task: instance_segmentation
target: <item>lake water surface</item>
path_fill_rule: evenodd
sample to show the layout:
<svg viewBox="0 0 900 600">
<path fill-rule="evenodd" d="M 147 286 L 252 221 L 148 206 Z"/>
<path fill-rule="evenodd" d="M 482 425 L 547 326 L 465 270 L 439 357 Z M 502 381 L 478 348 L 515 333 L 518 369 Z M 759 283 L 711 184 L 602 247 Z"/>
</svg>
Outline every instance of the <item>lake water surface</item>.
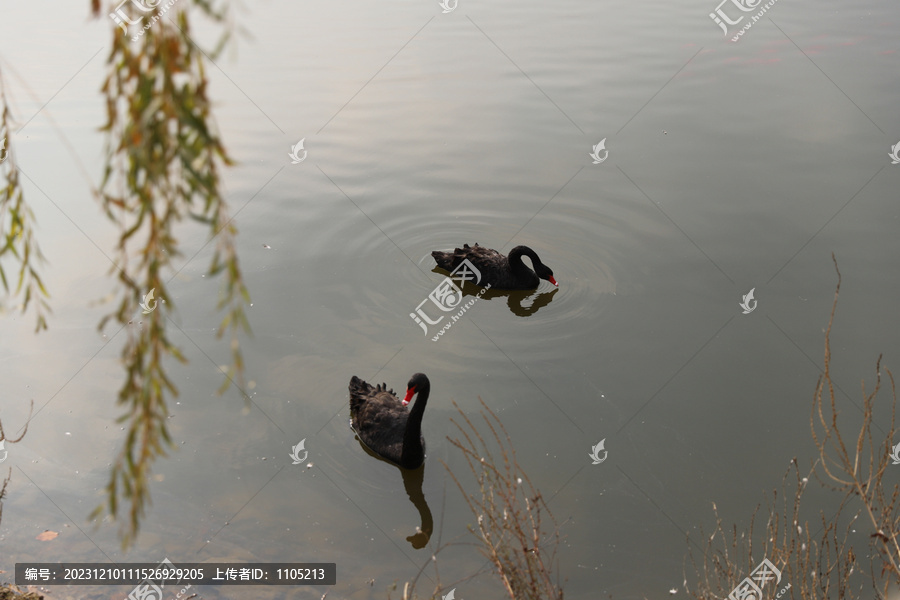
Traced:
<svg viewBox="0 0 900 600">
<path fill-rule="evenodd" d="M 208 69 L 216 119 L 236 166 L 225 171 L 226 194 L 240 232 L 238 249 L 253 301 L 249 316 L 254 335 L 243 342 L 252 402 L 247 408 L 237 389 L 216 395 L 229 348 L 215 337 L 219 281 L 205 276 L 213 250 L 203 229 L 186 223 L 179 231 L 183 251 L 172 283 L 172 337 L 190 362 L 170 368 L 181 395 L 170 403 L 170 425 L 178 450 L 154 466 L 153 500 L 135 548 L 122 553 L 113 523 L 94 529 L 85 518 L 99 502 L 122 437 L 115 398 L 123 377 L 119 359 L 124 332 L 96 332 L 114 282 L 109 273 L 117 234 L 89 192 L 102 173 L 104 108 L 99 97 L 112 28 L 108 19 L 89 20 L 88 2 L 6 3 L 0 28 L 0 63 L 17 126 L 12 142 L 38 226 L 53 311 L 48 332 L 34 335 L 32 314 L 0 317 L 0 417 L 11 435 L 19 428 L 33 399 L 36 414 L 22 443 L 7 446 L 12 474 L 0 527 L 0 576 L 11 580 L 15 561 L 336 562 L 339 581 L 327 598 L 386 599 L 388 586 L 417 576 L 423 598 L 437 581 L 429 559 L 442 542 L 473 542 L 465 527 L 474 521 L 445 467 L 464 475 L 466 464 L 446 436 L 456 436 L 457 406 L 474 419 L 483 400 L 504 422 L 523 468 L 548 502 L 563 536 L 558 563 L 567 598 L 661 599 L 682 585 L 687 534 L 699 545 L 713 523 L 712 502 L 725 521 L 741 529 L 796 456 L 804 467 L 816 457 L 808 421 L 836 279 L 832 251 L 844 280 L 833 334 L 834 376 L 849 414 L 860 404 L 860 380 L 872 381 L 878 354 L 889 368 L 899 362 L 900 168 L 887 154 L 900 139 L 900 15 L 894 2 L 779 1 L 735 43 L 709 17 L 717 2 L 462 1 L 446 14 L 438 2 L 253 2 L 234 15 L 246 34 Z M 475 242 L 506 252 L 517 245 L 530 245 L 555 272 L 559 289 L 544 281 L 535 294 L 486 294 L 435 343 L 409 316 L 441 281 L 429 252 Z M 423 425 L 429 449 L 419 499 L 410 500 L 400 470 L 365 454 L 348 425 L 347 383 L 353 374 L 401 390 L 414 372 L 428 373 L 433 389 Z M 455 587 L 457 599 L 503 597 L 473 545 L 454 545 L 437 554 L 443 595 Z M 202 598 L 320 598 L 325 588 L 204 588 Z M 121 588 L 54 589 L 52 597 L 125 597 Z M 424 549 L 407 541 L 430 511 L 435 531 Z M 290 449 L 304 439 L 308 459 L 292 466 Z M 306 160 L 293 165 L 288 151 L 303 138 Z M 595 465 L 588 454 L 603 439 L 607 459 Z M 745 315 L 739 303 L 753 289 L 756 309 Z M 216 28 L 198 24 L 197 40 L 212 40 Z M 50 543 L 34 539 L 47 528 L 61 535 Z"/>
</svg>

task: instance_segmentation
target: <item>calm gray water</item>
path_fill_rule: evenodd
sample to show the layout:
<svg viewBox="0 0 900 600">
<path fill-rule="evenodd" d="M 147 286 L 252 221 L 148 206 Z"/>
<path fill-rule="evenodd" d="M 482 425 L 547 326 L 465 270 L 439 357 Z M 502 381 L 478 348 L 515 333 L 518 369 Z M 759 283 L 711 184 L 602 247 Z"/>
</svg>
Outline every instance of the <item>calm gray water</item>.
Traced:
<svg viewBox="0 0 900 600">
<path fill-rule="evenodd" d="M 181 396 L 171 403 L 171 430 L 180 449 L 154 467 L 153 501 L 135 549 L 121 553 L 114 523 L 92 528 L 85 519 L 99 500 L 121 440 L 115 396 L 121 382 L 120 343 L 95 331 L 114 281 L 108 274 L 116 234 L 88 191 L 101 174 L 103 107 L 98 96 L 109 48 L 110 22 L 87 20 L 88 2 L 5 3 L 0 28 L 0 61 L 18 127 L 13 143 L 48 261 L 45 280 L 53 295 L 50 331 L 35 336 L 32 315 L 0 317 L 0 417 L 9 431 L 19 429 L 32 399 L 38 412 L 24 441 L 7 447 L 12 478 L 0 526 L 0 568 L 10 580 L 15 561 L 317 561 L 338 563 L 338 582 L 327 598 L 386 598 L 386 586 L 410 579 L 425 565 L 419 593 L 431 591 L 430 557 L 440 542 L 465 541 L 471 517 L 441 461 L 460 474 L 466 465 L 445 437 L 454 434 L 452 401 L 474 416 L 482 399 L 501 417 L 516 447 L 519 462 L 549 502 L 564 537 L 558 562 L 568 598 L 662 598 L 681 586 L 687 535 L 712 526 L 712 501 L 725 521 L 744 527 L 766 491 L 776 487 L 793 456 L 806 466 L 814 456 L 809 431 L 810 402 L 822 362 L 823 335 L 836 281 L 830 253 L 836 254 L 844 280 L 833 340 L 835 379 L 852 414 L 863 377 L 871 383 L 878 354 L 888 368 L 898 364 L 899 168 L 887 155 L 900 138 L 900 15 L 892 2 L 779 1 L 734 44 L 709 17 L 717 0 L 637 3 L 461 0 L 445 15 L 438 2 L 266 2 L 244 7 L 235 17 L 249 34 L 208 69 L 218 126 L 237 165 L 226 172 L 226 192 L 240 231 L 240 256 L 254 301 L 249 315 L 254 335 L 243 343 L 253 403 L 247 411 L 237 390 L 215 395 L 228 348 L 214 337 L 219 282 L 204 277 L 211 254 L 205 231 L 187 224 L 180 230 L 184 256 L 174 282 L 173 338 L 191 362 L 171 368 Z M 433 391 L 423 425 L 428 448 L 422 491 L 436 526 L 429 546 L 417 550 L 406 539 L 422 521 L 397 469 L 365 454 L 348 426 L 347 384 L 352 374 L 400 390 L 417 370 L 429 374 Z M 440 281 L 429 252 L 467 242 L 505 250 L 530 245 L 556 273 L 559 291 L 544 281 L 536 296 L 512 299 L 537 311 L 525 317 L 511 311 L 506 294 L 482 298 L 435 343 L 408 316 Z M 454 546 L 437 555 L 444 595 L 455 586 L 457 598 L 500 598 L 503 594 L 472 546 Z M 197 590 L 204 598 L 320 598 L 324 588 L 205 588 Z M 290 448 L 304 438 L 312 468 L 291 465 Z M 302 137 L 308 157 L 292 165 L 287 153 Z M 596 466 L 587 455 L 603 439 L 609 458 Z M 98 599 L 128 594 L 123 587 L 90 590 Z M 608 156 L 598 165 L 588 155 L 603 138 Z M 752 287 L 757 308 L 744 315 L 739 304 Z M 49 543 L 34 538 L 47 528 L 61 534 Z M 199 26 L 198 39 L 211 39 L 214 30 Z"/>
</svg>

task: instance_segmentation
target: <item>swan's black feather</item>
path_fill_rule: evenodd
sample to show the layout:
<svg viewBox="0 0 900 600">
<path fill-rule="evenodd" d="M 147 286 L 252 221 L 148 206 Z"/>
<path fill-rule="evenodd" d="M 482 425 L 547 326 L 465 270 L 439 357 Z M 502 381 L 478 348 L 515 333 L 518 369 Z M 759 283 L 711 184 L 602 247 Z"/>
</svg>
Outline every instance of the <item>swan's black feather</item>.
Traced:
<svg viewBox="0 0 900 600">
<path fill-rule="evenodd" d="M 419 467 L 424 460 L 424 439 L 421 435 L 421 422 L 430 389 L 430 383 L 425 375 L 418 373 L 411 378 L 408 387 L 414 387 L 417 395 L 413 408 L 409 410 L 386 384 L 374 386 L 354 376 L 350 380 L 349 389 L 352 426 L 363 443 L 378 455 L 402 467 L 410 469 Z"/>
<path fill-rule="evenodd" d="M 541 278 L 556 284 L 552 270 L 541 262 L 537 254 L 528 246 L 518 246 L 512 249 L 508 257 L 495 250 L 480 246 L 476 242 L 472 247 L 465 243 L 462 248 L 457 248 L 452 252 L 433 251 L 432 255 L 439 267 L 449 272 L 453 271 L 466 259 L 480 271 L 481 278 L 477 285 L 484 286 L 490 284 L 492 289 L 505 290 L 534 289 L 538 287 Z M 522 260 L 522 256 L 527 256 L 531 259 L 534 270 L 528 268 Z"/>
</svg>

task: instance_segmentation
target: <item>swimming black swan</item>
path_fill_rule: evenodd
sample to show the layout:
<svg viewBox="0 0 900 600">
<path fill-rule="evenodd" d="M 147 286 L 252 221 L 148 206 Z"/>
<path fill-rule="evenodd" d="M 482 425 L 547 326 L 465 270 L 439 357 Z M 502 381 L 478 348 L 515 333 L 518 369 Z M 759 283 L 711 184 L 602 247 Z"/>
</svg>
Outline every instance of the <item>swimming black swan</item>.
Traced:
<svg viewBox="0 0 900 600">
<path fill-rule="evenodd" d="M 408 382 L 406 395 L 402 403 L 384 383 L 375 387 L 355 376 L 351 378 L 349 389 L 352 426 L 363 443 L 381 457 L 406 469 L 415 469 L 423 464 L 425 456 L 424 440 L 421 434 L 421 424 L 430 389 L 430 383 L 426 375 L 416 372 Z M 417 399 L 411 410 L 405 408 L 415 393 Z"/>
<path fill-rule="evenodd" d="M 476 245 L 471 246 L 464 244 L 463 248 L 457 248 L 452 252 L 433 251 L 432 255 L 439 267 L 452 272 L 464 259 L 468 259 L 480 272 L 481 278 L 477 285 L 483 286 L 490 284 L 492 289 L 510 290 L 533 289 L 538 287 L 540 279 L 544 279 L 558 286 L 551 269 L 542 263 L 537 254 L 528 246 L 518 246 L 512 249 L 508 258 L 495 250 Z M 529 269 L 522 260 L 523 255 L 531 259 L 534 270 Z"/>
</svg>

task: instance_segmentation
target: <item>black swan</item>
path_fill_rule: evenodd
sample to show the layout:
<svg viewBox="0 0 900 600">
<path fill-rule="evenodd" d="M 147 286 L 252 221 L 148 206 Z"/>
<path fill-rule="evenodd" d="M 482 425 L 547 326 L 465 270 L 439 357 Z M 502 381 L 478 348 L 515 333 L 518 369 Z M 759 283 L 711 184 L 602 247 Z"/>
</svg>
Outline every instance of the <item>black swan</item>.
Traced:
<svg viewBox="0 0 900 600">
<path fill-rule="evenodd" d="M 351 378 L 349 389 L 352 426 L 363 443 L 376 454 L 401 467 L 408 469 L 415 469 L 423 464 L 425 456 L 424 440 L 421 434 L 421 424 L 430 389 L 430 383 L 426 375 L 416 372 L 408 382 L 406 395 L 402 403 L 384 383 L 375 387 L 355 376 Z M 418 398 L 410 411 L 405 407 L 415 394 Z"/>
<path fill-rule="evenodd" d="M 551 269 L 542 263 L 537 254 L 528 246 L 518 246 L 512 249 L 508 257 L 494 250 L 480 246 L 476 243 L 472 247 L 465 243 L 463 248 L 457 248 L 452 252 L 433 251 L 432 255 L 439 267 L 452 272 L 464 259 L 468 259 L 480 272 L 481 278 L 477 285 L 483 286 L 490 284 L 492 289 L 510 290 L 537 289 L 541 278 L 547 280 L 554 285 L 558 286 Z M 529 269 L 522 260 L 523 255 L 531 259 L 534 270 Z"/>
</svg>

